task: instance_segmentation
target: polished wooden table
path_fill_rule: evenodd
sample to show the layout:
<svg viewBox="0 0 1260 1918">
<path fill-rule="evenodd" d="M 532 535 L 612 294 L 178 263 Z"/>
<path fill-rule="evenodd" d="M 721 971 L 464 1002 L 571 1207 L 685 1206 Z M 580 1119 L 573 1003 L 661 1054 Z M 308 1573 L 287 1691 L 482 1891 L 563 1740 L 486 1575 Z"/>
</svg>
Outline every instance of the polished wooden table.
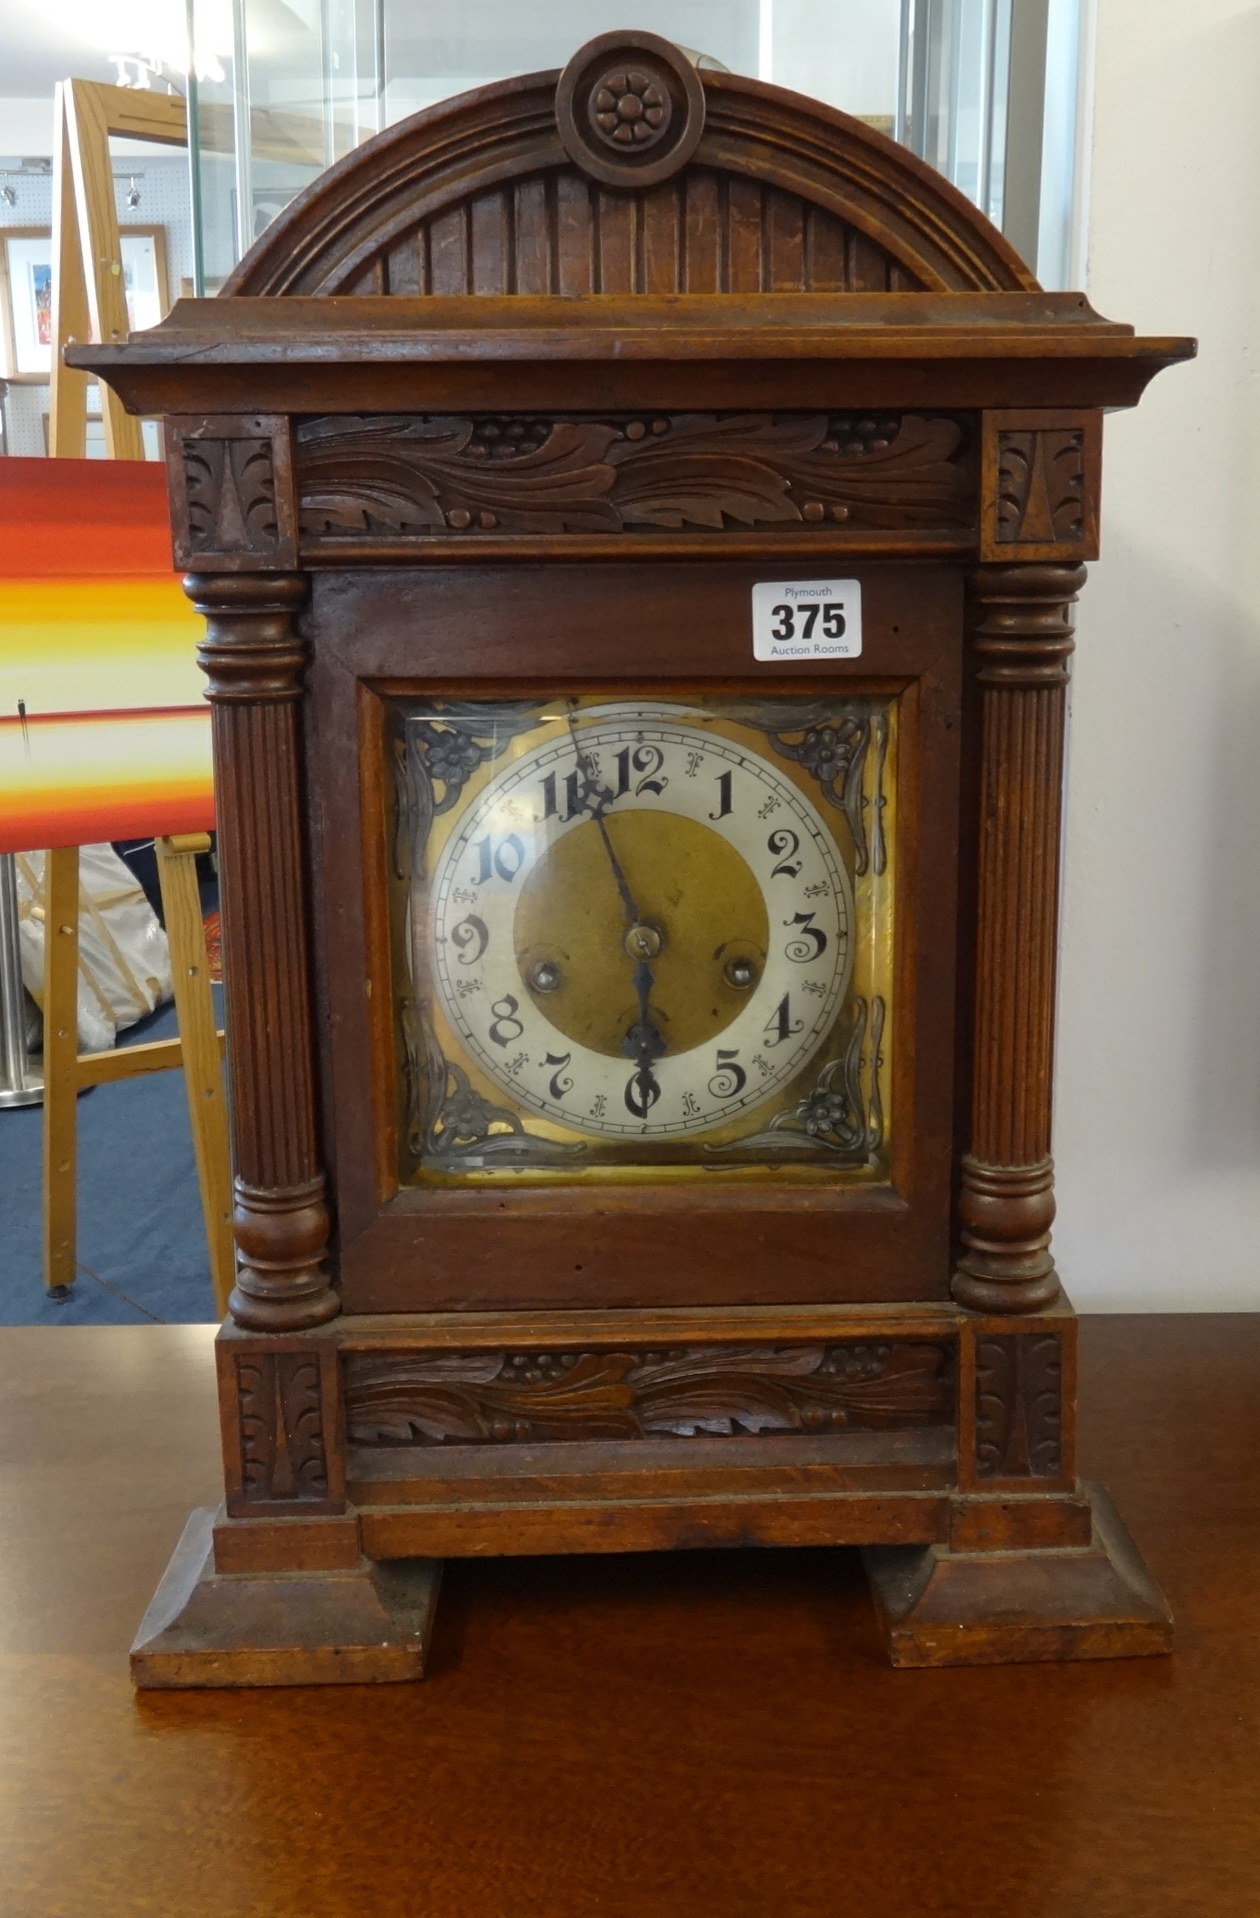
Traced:
<svg viewBox="0 0 1260 1918">
<path fill-rule="evenodd" d="M 1174 1659 L 899 1673 L 888 1668 L 856 1553 L 826 1551 L 492 1561 L 448 1566 L 431 1677 L 422 1686 L 134 1695 L 126 1649 L 191 1505 L 215 1502 L 219 1487 L 209 1327 L 20 1328 L 0 1332 L 0 1630 L 0 1910 L 9 1918 L 232 1918 L 606 1918 L 766 1918 L 857 1911 L 870 1918 L 946 1913 L 973 1918 L 1256 1918 L 1260 1894 L 1260 1316 L 1086 1319 L 1083 1327 L 1086 1470 L 1108 1480 L 1179 1621 Z"/>
</svg>

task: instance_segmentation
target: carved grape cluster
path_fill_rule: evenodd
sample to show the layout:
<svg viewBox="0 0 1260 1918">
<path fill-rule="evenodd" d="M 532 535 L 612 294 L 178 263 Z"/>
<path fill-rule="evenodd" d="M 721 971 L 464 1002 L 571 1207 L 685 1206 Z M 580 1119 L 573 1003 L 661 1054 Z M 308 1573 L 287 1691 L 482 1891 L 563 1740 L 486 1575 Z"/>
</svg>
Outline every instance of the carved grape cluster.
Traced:
<svg viewBox="0 0 1260 1918">
<path fill-rule="evenodd" d="M 670 422 L 668 418 L 657 417 L 650 419 L 632 419 L 626 422 L 621 429 L 623 439 L 637 444 L 650 434 L 658 438 L 668 433 L 670 429 Z"/>
<path fill-rule="evenodd" d="M 837 454 L 842 458 L 856 458 L 886 451 L 898 435 L 901 425 L 900 416 L 852 415 L 837 415 L 828 421 L 828 435 L 821 448 L 824 452 Z"/>
<path fill-rule="evenodd" d="M 615 150 L 644 150 L 656 144 L 667 131 L 672 115 L 672 101 L 665 87 L 642 70 L 619 68 L 608 71 L 593 87 L 590 104 L 590 121 L 601 139 Z"/>
<path fill-rule="evenodd" d="M 553 422 L 544 418 L 489 418 L 477 421 L 466 449 L 467 455 L 474 458 L 501 461 L 539 452 L 551 432 Z"/>
<path fill-rule="evenodd" d="M 819 1369 L 820 1373 L 844 1379 L 867 1379 L 877 1377 L 885 1370 L 893 1350 L 889 1344 L 855 1344 L 828 1348 Z"/>
<path fill-rule="evenodd" d="M 511 1354 L 499 1378 L 505 1382 L 537 1384 L 557 1382 L 576 1365 L 579 1354 L 574 1353 Z"/>
</svg>

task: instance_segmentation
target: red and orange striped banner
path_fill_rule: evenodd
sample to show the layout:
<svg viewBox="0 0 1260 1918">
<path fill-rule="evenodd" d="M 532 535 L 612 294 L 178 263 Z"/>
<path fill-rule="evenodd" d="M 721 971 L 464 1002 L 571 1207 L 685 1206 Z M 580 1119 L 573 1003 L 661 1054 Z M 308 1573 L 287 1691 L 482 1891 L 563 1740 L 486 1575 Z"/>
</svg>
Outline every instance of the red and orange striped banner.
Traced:
<svg viewBox="0 0 1260 1918">
<path fill-rule="evenodd" d="M 0 458 L 0 852 L 209 829 L 213 824 L 208 711 L 193 651 L 204 624 L 187 603 L 171 564 L 164 469 L 157 463 Z"/>
</svg>

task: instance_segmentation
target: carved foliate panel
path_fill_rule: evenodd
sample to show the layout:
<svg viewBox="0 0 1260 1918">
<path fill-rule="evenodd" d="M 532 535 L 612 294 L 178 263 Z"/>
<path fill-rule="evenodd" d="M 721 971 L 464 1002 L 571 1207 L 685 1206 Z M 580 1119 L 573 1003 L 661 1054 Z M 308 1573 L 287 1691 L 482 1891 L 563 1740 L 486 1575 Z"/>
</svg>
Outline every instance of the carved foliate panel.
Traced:
<svg viewBox="0 0 1260 1918">
<path fill-rule="evenodd" d="M 254 1353 L 236 1359 L 236 1378 L 241 1474 L 240 1496 L 244 1506 L 326 1502 L 330 1496 L 327 1432 L 319 1355 L 298 1352 Z"/>
<path fill-rule="evenodd" d="M 985 1335 L 975 1341 L 975 1471 L 977 1479 L 1058 1479 L 1063 1468 L 1063 1355 L 1060 1335 L 1050 1333 L 1023 1335 Z"/>
<path fill-rule="evenodd" d="M 832 1346 L 764 1347 L 718 1346 L 641 1351 L 424 1352 L 347 1356 L 343 1363 L 347 1429 L 350 1441 L 365 1445 L 607 1440 L 834 1431 L 846 1428 L 889 1429 L 946 1423 L 952 1416 L 954 1392 L 950 1349 L 938 1344 L 856 1343 Z"/>
<path fill-rule="evenodd" d="M 295 457 L 303 549 L 327 551 L 339 542 L 507 534 L 613 535 L 627 533 L 730 532 L 754 527 L 785 531 L 876 528 L 934 535 L 963 535 L 975 524 L 975 479 L 966 424 L 953 416 L 905 414 L 838 415 L 818 413 L 504 417 L 383 416 L 310 419 L 297 427 Z"/>
<path fill-rule="evenodd" d="M 167 440 L 175 564 L 201 572 L 282 571 L 295 566 L 297 549 L 288 422 L 271 416 L 226 416 L 170 422 Z"/>
<path fill-rule="evenodd" d="M 1082 561 L 1098 557 L 1098 500 L 1101 454 L 1101 421 L 1099 413 L 1037 412 L 988 412 L 984 417 L 982 472 L 981 558 L 987 561 Z"/>
</svg>

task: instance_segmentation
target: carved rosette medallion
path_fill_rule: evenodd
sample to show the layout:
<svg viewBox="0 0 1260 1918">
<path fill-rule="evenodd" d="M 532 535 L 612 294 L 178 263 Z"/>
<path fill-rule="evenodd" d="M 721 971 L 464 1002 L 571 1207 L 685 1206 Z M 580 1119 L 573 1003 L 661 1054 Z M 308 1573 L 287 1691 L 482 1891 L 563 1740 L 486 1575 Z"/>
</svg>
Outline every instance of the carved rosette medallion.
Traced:
<svg viewBox="0 0 1260 1918">
<path fill-rule="evenodd" d="M 606 185 L 625 189 L 655 185 L 671 177 L 692 157 L 699 143 L 705 123 L 705 93 L 694 68 L 677 46 L 651 33 L 619 31 L 598 37 L 577 53 L 561 75 L 556 94 L 556 119 L 560 137 L 571 158 L 588 176 Z"/>
<path fill-rule="evenodd" d="M 612 69 L 596 83 L 589 96 L 588 112 L 597 136 L 616 151 L 631 148 L 642 150 L 658 144 L 668 133 L 673 113 L 671 98 L 667 88 L 649 74 L 634 68 Z"/>
<path fill-rule="evenodd" d="M 347 1355 L 343 1372 L 348 1434 L 353 1443 L 427 1445 L 540 1441 L 624 1440 L 826 1432 L 850 1428 L 887 1430 L 948 1423 L 953 1413 L 954 1389 L 950 1350 L 944 1345 L 870 1342 L 828 1346 L 745 1347 L 719 1346 L 635 1351 L 427 1352 Z"/>
</svg>

